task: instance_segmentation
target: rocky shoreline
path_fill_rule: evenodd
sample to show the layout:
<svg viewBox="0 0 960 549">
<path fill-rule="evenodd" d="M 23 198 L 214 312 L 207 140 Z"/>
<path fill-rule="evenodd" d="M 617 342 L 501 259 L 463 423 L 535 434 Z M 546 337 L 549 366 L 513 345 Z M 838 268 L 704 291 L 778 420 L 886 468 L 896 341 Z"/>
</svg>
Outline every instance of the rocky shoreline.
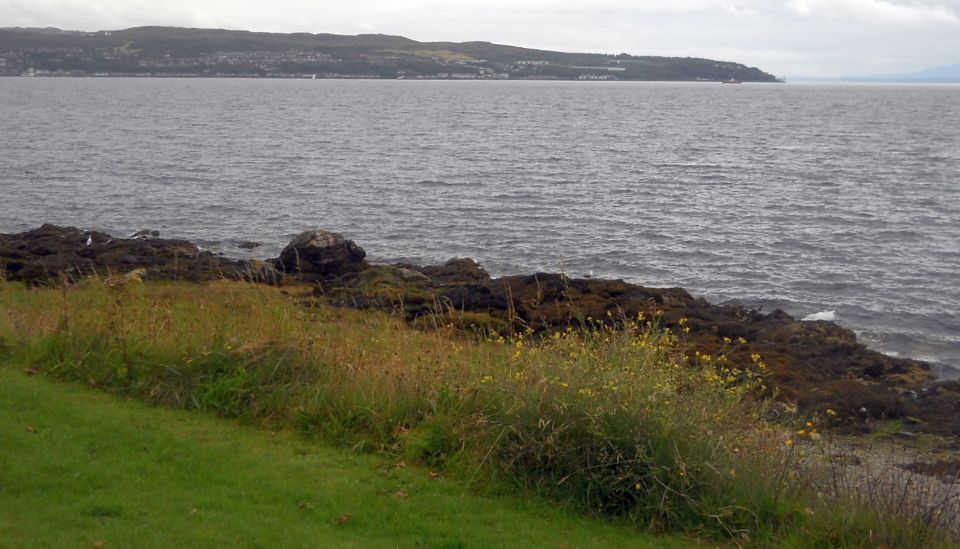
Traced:
<svg viewBox="0 0 960 549">
<path fill-rule="evenodd" d="M 850 330 L 828 321 L 802 322 L 779 310 L 766 314 L 732 305 L 714 305 L 679 288 L 648 288 L 620 280 L 576 279 L 553 273 L 493 278 L 473 259 L 454 259 L 436 266 L 369 264 L 361 247 L 336 232 L 310 231 L 297 236 L 276 259 L 238 261 L 204 251 L 188 241 L 166 239 L 146 233 L 124 239 L 104 233 L 46 224 L 37 229 L 17 234 L 0 234 L 0 276 L 38 286 L 59 280 L 145 269 L 147 280 L 183 280 L 197 282 L 224 279 L 281 285 L 309 285 L 311 295 L 304 299 L 305 305 L 321 302 L 342 307 L 398 311 L 414 324 L 434 323 L 439 315 L 459 327 L 492 329 L 504 333 L 515 331 L 549 332 L 609 318 L 656 317 L 663 326 L 684 334 L 691 352 L 723 353 L 736 363 L 747 364 L 758 354 L 768 367 L 767 382 L 782 400 L 793 403 L 809 413 L 835 410 L 839 427 L 862 431 L 882 420 L 903 420 L 903 436 L 918 432 L 960 437 L 960 382 L 937 382 L 928 363 L 889 356 L 867 349 Z"/>
</svg>

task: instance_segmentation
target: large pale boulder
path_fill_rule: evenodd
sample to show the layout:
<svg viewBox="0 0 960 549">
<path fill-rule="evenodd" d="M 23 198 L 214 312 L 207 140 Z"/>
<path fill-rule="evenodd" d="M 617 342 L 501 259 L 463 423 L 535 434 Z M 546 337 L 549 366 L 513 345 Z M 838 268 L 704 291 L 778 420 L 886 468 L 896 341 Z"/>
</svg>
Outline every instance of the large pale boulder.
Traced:
<svg viewBox="0 0 960 549">
<path fill-rule="evenodd" d="M 284 248 L 279 257 L 279 265 L 286 273 L 307 275 L 334 276 L 362 270 L 368 266 L 364 259 L 366 252 L 354 242 L 346 238 L 342 234 L 321 230 L 312 230 L 299 234 Z"/>
</svg>

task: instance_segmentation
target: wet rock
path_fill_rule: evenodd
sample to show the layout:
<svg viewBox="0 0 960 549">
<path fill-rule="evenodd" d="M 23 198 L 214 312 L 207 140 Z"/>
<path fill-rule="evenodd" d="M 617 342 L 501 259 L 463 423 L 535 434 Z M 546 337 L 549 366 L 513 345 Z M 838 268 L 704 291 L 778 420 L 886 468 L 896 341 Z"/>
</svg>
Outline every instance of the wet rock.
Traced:
<svg viewBox="0 0 960 549">
<path fill-rule="evenodd" d="M 37 229 L 17 234 L 0 234 L 0 269 L 8 279 L 26 282 L 30 284 L 43 284 L 55 279 L 121 273 L 144 267 L 149 279 L 169 279 L 202 280 L 235 276 L 236 263 L 201 251 L 188 241 L 153 238 L 115 238 L 105 233 L 46 224 Z"/>
<path fill-rule="evenodd" d="M 431 279 L 441 283 L 457 283 L 462 284 L 471 283 L 486 282 L 490 280 L 490 275 L 475 260 L 467 258 L 454 258 L 449 260 L 443 266 L 434 266 L 420 267 L 409 265 L 404 265 L 405 268 L 418 271 L 427 276 Z"/>
<path fill-rule="evenodd" d="M 128 238 L 138 238 L 142 239 L 153 238 L 159 238 L 160 234 L 158 230 L 142 229 L 144 230 L 137 231 L 131 234 Z"/>
<path fill-rule="evenodd" d="M 261 245 L 259 242 L 251 241 L 246 241 L 237 244 L 237 248 L 250 250 L 257 248 Z"/>
<path fill-rule="evenodd" d="M 506 311 L 508 307 L 508 301 L 504 293 L 496 291 L 485 285 L 471 284 L 466 284 L 444 288 L 439 294 L 440 299 L 456 310 L 489 312 L 494 311 Z"/>
<path fill-rule="evenodd" d="M 351 240 L 347 239 L 342 234 L 321 230 L 313 230 L 302 233 L 293 239 L 282 251 L 278 261 L 280 267 L 284 272 L 303 276 L 308 279 L 327 278 L 363 270 L 368 266 L 364 259 L 366 252 Z"/>
</svg>

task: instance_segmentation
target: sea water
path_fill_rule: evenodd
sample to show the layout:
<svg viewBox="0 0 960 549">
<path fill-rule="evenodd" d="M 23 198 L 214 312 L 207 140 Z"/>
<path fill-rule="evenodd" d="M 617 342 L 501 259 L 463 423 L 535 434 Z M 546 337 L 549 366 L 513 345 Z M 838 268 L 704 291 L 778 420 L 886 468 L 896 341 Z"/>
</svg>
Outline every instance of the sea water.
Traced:
<svg viewBox="0 0 960 549">
<path fill-rule="evenodd" d="M 357 241 L 374 261 L 441 262 L 458 255 L 476 258 L 494 275 L 558 270 L 573 276 L 620 278 L 650 286 L 681 286 L 714 302 L 736 302 L 768 312 L 778 307 L 801 318 L 830 319 L 855 330 L 872 349 L 960 367 L 960 86 L 514 82 L 0 78 L 0 232 L 22 231 L 49 222 L 124 234 L 150 228 L 235 257 L 275 257 L 291 236 L 310 227 L 340 231 Z M 235 246 L 250 239 L 263 244 L 249 253 Z"/>
</svg>

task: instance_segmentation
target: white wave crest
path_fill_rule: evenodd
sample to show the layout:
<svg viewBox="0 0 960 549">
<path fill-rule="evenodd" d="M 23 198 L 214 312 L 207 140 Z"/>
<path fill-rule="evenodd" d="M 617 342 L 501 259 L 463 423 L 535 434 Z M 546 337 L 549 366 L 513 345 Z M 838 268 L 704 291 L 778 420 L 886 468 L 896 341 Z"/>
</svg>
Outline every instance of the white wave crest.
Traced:
<svg viewBox="0 0 960 549">
<path fill-rule="evenodd" d="M 836 315 L 835 310 L 827 310 L 808 315 L 803 318 L 802 317 L 802 321 L 833 321 L 836 319 Z"/>
</svg>

